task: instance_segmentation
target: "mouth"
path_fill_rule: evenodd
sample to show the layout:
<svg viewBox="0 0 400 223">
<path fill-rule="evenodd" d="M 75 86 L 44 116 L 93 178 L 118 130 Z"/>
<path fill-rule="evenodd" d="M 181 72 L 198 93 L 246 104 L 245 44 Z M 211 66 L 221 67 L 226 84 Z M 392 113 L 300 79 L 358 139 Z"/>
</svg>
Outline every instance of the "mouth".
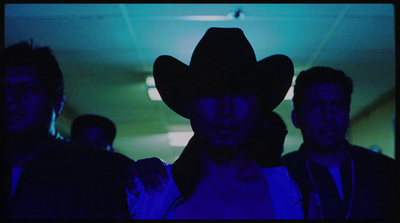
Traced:
<svg viewBox="0 0 400 223">
<path fill-rule="evenodd" d="M 229 125 L 217 125 L 213 128 L 223 130 L 232 130 L 237 129 L 233 126 Z"/>
<path fill-rule="evenodd" d="M 5 116 L 8 118 L 17 117 L 21 117 L 25 116 L 25 113 L 17 111 L 8 111 L 10 112 L 6 112 Z"/>
<path fill-rule="evenodd" d="M 24 116 L 28 114 L 28 109 L 24 106 L 20 104 L 14 103 L 12 104 L 5 104 L 5 115 L 8 116 Z"/>
<path fill-rule="evenodd" d="M 322 133 L 327 136 L 333 136 L 335 134 L 335 130 L 327 129 L 328 130 L 323 130 Z"/>
<path fill-rule="evenodd" d="M 217 126 L 213 128 L 218 132 L 222 134 L 229 134 L 235 131 L 237 129 L 231 126 Z"/>
</svg>

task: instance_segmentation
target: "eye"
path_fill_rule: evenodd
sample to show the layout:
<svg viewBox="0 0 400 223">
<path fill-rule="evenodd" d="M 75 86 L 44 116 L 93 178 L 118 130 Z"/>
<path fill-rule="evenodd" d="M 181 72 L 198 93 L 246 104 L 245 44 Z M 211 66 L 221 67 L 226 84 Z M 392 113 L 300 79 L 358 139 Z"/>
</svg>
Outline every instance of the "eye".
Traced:
<svg viewBox="0 0 400 223">
<path fill-rule="evenodd" d="M 338 101 L 334 101 L 336 102 L 332 102 L 334 103 L 332 104 L 335 109 L 342 109 L 346 108 L 346 104 L 344 102 Z"/>
<path fill-rule="evenodd" d="M 236 91 L 238 92 L 234 92 L 232 95 L 233 97 L 238 98 L 247 98 L 254 94 L 255 96 L 255 93 L 248 91 Z"/>
<path fill-rule="evenodd" d="M 23 90 L 25 93 L 29 93 L 30 94 L 39 92 L 42 88 L 38 86 L 28 84 L 28 85 L 23 86 Z"/>
<path fill-rule="evenodd" d="M 4 85 L 4 87 L 5 91 L 9 91 L 12 87 L 12 85 L 7 83 Z"/>
<path fill-rule="evenodd" d="M 235 98 L 244 98 L 248 96 L 244 93 L 236 93 L 232 96 Z"/>
<path fill-rule="evenodd" d="M 309 106 L 313 109 L 318 109 L 323 107 L 323 103 L 319 101 L 320 102 L 316 102 L 310 105 L 312 106 Z"/>
</svg>

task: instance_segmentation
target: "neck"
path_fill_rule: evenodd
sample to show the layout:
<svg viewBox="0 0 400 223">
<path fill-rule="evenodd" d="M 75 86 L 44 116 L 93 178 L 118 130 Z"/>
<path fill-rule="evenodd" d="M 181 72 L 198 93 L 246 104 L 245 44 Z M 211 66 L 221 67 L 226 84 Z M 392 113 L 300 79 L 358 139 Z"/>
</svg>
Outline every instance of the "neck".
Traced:
<svg viewBox="0 0 400 223">
<path fill-rule="evenodd" d="M 241 181 L 253 176 L 258 175 L 261 169 L 253 159 L 248 155 L 246 151 L 239 151 L 235 153 L 228 159 L 221 162 L 217 162 L 206 152 L 202 151 L 201 154 L 202 160 L 201 177 L 204 179 L 216 182 L 235 180 Z"/>
<path fill-rule="evenodd" d="M 5 146 L 5 160 L 7 164 L 13 167 L 21 167 L 38 154 L 42 149 L 47 148 L 54 138 L 54 136 L 50 134 L 42 137 L 33 138 L 25 137 L 8 137 Z"/>
<path fill-rule="evenodd" d="M 349 152 L 346 147 L 346 143 L 344 142 L 338 146 L 333 149 L 329 149 L 325 150 L 312 145 L 308 144 L 305 143 L 305 152 L 307 159 L 318 164 L 329 168 L 338 167 L 350 156 Z"/>
</svg>

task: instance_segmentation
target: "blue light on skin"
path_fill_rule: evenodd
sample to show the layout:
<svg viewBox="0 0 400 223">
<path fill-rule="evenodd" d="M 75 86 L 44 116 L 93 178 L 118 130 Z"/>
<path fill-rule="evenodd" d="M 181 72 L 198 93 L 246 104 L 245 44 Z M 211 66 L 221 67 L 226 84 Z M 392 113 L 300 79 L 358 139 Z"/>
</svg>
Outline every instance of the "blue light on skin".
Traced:
<svg viewBox="0 0 400 223">
<path fill-rule="evenodd" d="M 62 107 L 63 101 L 63 97 L 57 97 L 57 100 L 47 89 L 44 83 L 43 77 L 36 72 L 33 68 L 26 66 L 7 67 L 4 71 L 5 100 L 4 104 L 5 120 L 5 136 L 7 145 L 5 146 L 6 162 L 13 166 L 22 166 L 36 154 L 50 138 L 54 137 L 56 133 L 55 126 L 56 117 Z"/>
<path fill-rule="evenodd" d="M 201 160 L 201 176 L 192 195 L 173 209 L 173 217 L 177 219 L 266 219 L 274 219 L 274 216 L 271 199 L 266 188 L 264 176 L 259 165 L 247 154 L 248 149 L 247 142 L 259 120 L 260 111 L 257 98 L 253 93 L 239 95 L 223 93 L 217 96 L 207 96 L 195 97 L 188 103 L 186 108 L 195 135 L 205 144 L 199 144 Z M 215 157 L 216 154 L 228 155 L 229 157 L 223 156 Z"/>
<path fill-rule="evenodd" d="M 213 147 L 218 147 L 237 148 L 245 142 L 249 137 L 258 120 L 259 109 L 255 95 L 224 95 L 217 97 L 198 97 L 191 100 L 187 107 L 187 111 L 190 117 L 191 125 L 196 135 L 210 146 Z"/>
<path fill-rule="evenodd" d="M 323 83 L 310 86 L 305 89 L 305 100 L 303 105 L 300 109 L 300 111 L 294 111 L 292 115 L 292 119 L 295 126 L 301 130 L 305 143 L 312 145 L 313 148 L 320 148 L 322 152 L 328 152 L 344 145 L 346 133 L 349 126 L 349 119 L 350 109 L 347 104 L 344 89 L 339 85 L 332 83 Z"/>
<path fill-rule="evenodd" d="M 53 124 L 56 116 L 55 109 L 55 105 L 52 98 L 46 88 L 40 75 L 33 69 L 29 67 L 21 66 L 23 67 L 10 67 L 5 70 L 5 108 L 6 134 L 26 138 L 33 134 L 51 135 L 55 135 L 55 129 Z"/>
</svg>

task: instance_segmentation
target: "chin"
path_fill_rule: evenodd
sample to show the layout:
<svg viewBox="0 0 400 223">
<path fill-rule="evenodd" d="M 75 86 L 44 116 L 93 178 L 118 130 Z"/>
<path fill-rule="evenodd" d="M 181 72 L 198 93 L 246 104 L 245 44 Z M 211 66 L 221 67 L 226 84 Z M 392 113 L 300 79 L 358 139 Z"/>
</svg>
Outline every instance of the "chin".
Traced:
<svg viewBox="0 0 400 223">
<path fill-rule="evenodd" d="M 235 142 L 230 141 L 232 140 L 221 140 L 217 141 L 210 144 L 214 147 L 228 148 L 226 149 L 230 148 L 234 149 L 234 148 L 238 147 L 237 143 Z"/>
<path fill-rule="evenodd" d="M 236 144 L 224 143 L 215 143 L 208 147 L 207 146 L 206 151 L 209 155 L 212 160 L 217 163 L 222 163 L 226 162 L 230 160 L 235 156 L 238 151 L 238 147 Z"/>
<path fill-rule="evenodd" d="M 328 152 L 326 153 L 334 151 L 338 148 L 338 143 L 336 142 L 323 142 L 325 143 L 321 143 L 317 144 L 320 151 L 321 152 Z"/>
</svg>

